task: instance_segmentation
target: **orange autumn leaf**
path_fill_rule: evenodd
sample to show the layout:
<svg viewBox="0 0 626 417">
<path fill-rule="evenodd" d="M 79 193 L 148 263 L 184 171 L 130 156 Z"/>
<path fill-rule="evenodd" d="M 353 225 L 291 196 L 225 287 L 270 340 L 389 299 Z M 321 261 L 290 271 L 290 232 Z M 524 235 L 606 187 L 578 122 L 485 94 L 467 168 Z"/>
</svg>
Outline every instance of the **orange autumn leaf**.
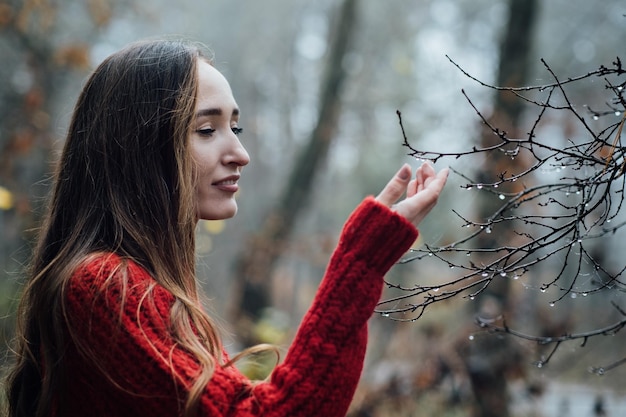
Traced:
<svg viewBox="0 0 626 417">
<path fill-rule="evenodd" d="M 29 90 L 23 97 L 24 101 L 23 101 L 25 109 L 32 112 L 41 108 L 45 100 L 43 91 L 39 88 L 36 87 Z"/>
<path fill-rule="evenodd" d="M 59 48 L 55 54 L 55 61 L 59 66 L 80 69 L 85 69 L 89 68 L 89 47 L 85 44 L 72 44 Z"/>
<path fill-rule="evenodd" d="M 13 10 L 11 6 L 7 4 L 0 4 L 0 27 L 2 27 L 8 25 L 12 20 L 14 16 L 14 14 Z"/>
<path fill-rule="evenodd" d="M 109 0 L 89 0 L 88 4 L 91 17 L 94 22 L 98 27 L 102 27 L 107 25 L 110 21 L 112 17 L 112 10 L 111 5 Z"/>
<path fill-rule="evenodd" d="M 36 142 L 36 133 L 33 129 L 27 128 L 26 129 L 22 129 L 15 133 L 7 148 L 10 151 L 16 154 L 26 154 L 30 152 Z"/>
<path fill-rule="evenodd" d="M 36 27 L 38 31 L 44 32 L 52 26 L 56 19 L 56 5 L 47 0 L 24 0 L 22 7 L 17 14 L 16 21 L 17 28 L 23 32 L 28 32 L 30 28 Z"/>
</svg>

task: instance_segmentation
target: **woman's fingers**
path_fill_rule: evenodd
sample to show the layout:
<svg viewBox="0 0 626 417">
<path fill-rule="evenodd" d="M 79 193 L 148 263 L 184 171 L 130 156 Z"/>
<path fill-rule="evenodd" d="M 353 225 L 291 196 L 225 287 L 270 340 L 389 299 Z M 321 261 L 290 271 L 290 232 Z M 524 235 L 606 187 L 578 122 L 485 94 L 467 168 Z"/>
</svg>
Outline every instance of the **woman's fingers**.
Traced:
<svg viewBox="0 0 626 417">
<path fill-rule="evenodd" d="M 410 181 L 408 186 L 407 189 L 407 198 L 409 198 L 413 196 L 417 193 L 418 186 L 418 182 L 417 178 L 415 178 Z"/>
<path fill-rule="evenodd" d="M 380 202 L 389 207 L 394 206 L 394 210 L 416 226 L 431 210 L 435 206 L 442 189 L 446 182 L 448 174 L 448 169 L 444 169 L 437 174 L 432 165 L 428 163 L 424 163 L 416 170 L 415 177 L 411 180 L 411 167 L 405 163 L 388 183 L 376 198 Z M 396 204 L 397 201 L 403 196 L 406 191 L 406 199 Z"/>
<path fill-rule="evenodd" d="M 435 205 L 446 182 L 448 174 L 448 169 L 444 169 L 437 174 L 432 167 L 424 167 L 422 172 L 416 174 L 417 190 L 416 194 L 407 198 L 395 206 L 397 212 L 406 218 L 416 226 L 417 226 Z"/>
<path fill-rule="evenodd" d="M 418 192 L 422 190 L 427 187 L 432 180 L 436 177 L 436 172 L 433 166 L 429 163 L 423 163 L 419 168 L 416 173 L 416 177 L 418 185 Z"/>
<path fill-rule="evenodd" d="M 376 199 L 383 204 L 390 207 L 404 194 L 411 179 L 411 169 L 408 164 L 404 164 L 378 195 Z"/>
</svg>

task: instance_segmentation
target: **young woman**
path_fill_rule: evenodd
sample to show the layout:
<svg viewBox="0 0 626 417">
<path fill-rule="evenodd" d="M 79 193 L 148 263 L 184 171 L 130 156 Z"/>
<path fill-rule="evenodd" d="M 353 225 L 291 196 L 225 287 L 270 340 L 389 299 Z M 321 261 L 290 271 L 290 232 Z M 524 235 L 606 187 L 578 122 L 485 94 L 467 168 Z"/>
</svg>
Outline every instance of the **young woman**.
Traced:
<svg viewBox="0 0 626 417">
<path fill-rule="evenodd" d="M 316 297 L 285 358 L 267 382 L 251 383 L 233 367 L 224 351 L 216 326 L 201 306 L 194 264 L 194 230 L 198 219 L 227 219 L 237 214 L 235 195 L 243 168 L 250 158 L 239 140 L 239 109 L 227 81 L 212 65 L 201 47 L 182 41 L 137 42 L 106 59 L 93 73 L 79 97 L 56 173 L 55 184 L 19 310 L 16 361 L 7 382 L 9 416 L 117 416 L 345 416 L 361 372 L 367 337 L 367 322 L 382 292 L 383 276 L 417 238 L 417 225 L 435 204 L 447 177 L 447 169 L 436 174 L 430 165 L 419 167 L 413 180 L 410 167 L 405 164 L 377 197 L 367 197 L 348 219 Z M 395 204 L 405 192 L 407 198 Z"/>
</svg>

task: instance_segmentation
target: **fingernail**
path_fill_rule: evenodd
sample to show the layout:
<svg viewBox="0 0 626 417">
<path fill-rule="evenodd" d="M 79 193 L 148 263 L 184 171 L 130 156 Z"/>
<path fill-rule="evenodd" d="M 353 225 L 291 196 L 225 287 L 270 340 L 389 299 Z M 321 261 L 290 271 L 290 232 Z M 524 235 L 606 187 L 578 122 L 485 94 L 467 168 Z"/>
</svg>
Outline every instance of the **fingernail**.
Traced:
<svg viewBox="0 0 626 417">
<path fill-rule="evenodd" d="M 398 174 L 398 176 L 400 179 L 405 180 L 409 179 L 411 175 L 407 165 L 405 163 L 401 169 Z"/>
</svg>

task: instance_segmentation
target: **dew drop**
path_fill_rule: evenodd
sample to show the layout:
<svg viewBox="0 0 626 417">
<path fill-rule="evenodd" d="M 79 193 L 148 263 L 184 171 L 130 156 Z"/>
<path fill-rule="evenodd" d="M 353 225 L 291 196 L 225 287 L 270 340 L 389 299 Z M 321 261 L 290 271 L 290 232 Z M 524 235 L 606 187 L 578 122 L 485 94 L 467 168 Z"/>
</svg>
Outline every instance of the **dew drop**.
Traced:
<svg viewBox="0 0 626 417">
<path fill-rule="evenodd" d="M 537 368 L 542 368 L 544 364 L 542 363 L 544 362 L 538 361 L 536 364 Z"/>
<path fill-rule="evenodd" d="M 434 287 L 433 292 L 437 292 L 441 289 L 439 288 L 435 288 Z"/>
<path fill-rule="evenodd" d="M 500 194 L 499 197 L 500 200 L 504 200 L 505 198 L 506 197 L 502 194 Z"/>
<path fill-rule="evenodd" d="M 614 116 L 620 116 L 621 114 L 621 112 L 620 111 L 616 111 L 614 114 L 616 115 Z"/>
<path fill-rule="evenodd" d="M 519 279 L 519 275 L 516 274 L 513 276 L 513 280 L 518 280 Z"/>
<path fill-rule="evenodd" d="M 595 115 L 593 116 L 593 120 L 599 120 L 599 116 Z"/>
<path fill-rule="evenodd" d="M 490 275 L 486 272 L 484 272 L 480 275 L 483 277 L 487 277 Z"/>
<path fill-rule="evenodd" d="M 470 300 L 475 300 L 475 296 L 470 296 Z"/>
<path fill-rule="evenodd" d="M 571 293 L 570 296 L 570 298 L 575 299 L 577 298 L 577 293 Z"/>
<path fill-rule="evenodd" d="M 547 292 L 546 291 L 546 288 L 542 288 L 539 290 L 543 293 Z"/>
<path fill-rule="evenodd" d="M 473 335 L 469 335 L 468 339 L 471 341 L 474 340 L 475 336 Z"/>
<path fill-rule="evenodd" d="M 501 271 L 503 272 L 500 272 L 500 276 L 502 277 L 506 277 L 507 273 L 505 271 Z"/>
<path fill-rule="evenodd" d="M 481 184 L 477 184 L 476 187 L 478 189 L 482 189 L 483 187 L 483 185 Z"/>
<path fill-rule="evenodd" d="M 554 302 L 550 302 L 549 305 L 550 307 L 554 307 L 555 305 L 555 303 Z"/>
<path fill-rule="evenodd" d="M 487 227 L 485 231 L 487 234 L 490 234 L 492 231 L 491 227 Z"/>
<path fill-rule="evenodd" d="M 586 292 L 582 293 L 583 298 L 584 297 L 587 297 L 589 295 L 587 294 L 589 293 Z"/>
<path fill-rule="evenodd" d="M 389 317 L 390 315 L 390 314 L 385 312 L 385 313 L 380 314 L 383 316 L 381 317 Z"/>
</svg>

